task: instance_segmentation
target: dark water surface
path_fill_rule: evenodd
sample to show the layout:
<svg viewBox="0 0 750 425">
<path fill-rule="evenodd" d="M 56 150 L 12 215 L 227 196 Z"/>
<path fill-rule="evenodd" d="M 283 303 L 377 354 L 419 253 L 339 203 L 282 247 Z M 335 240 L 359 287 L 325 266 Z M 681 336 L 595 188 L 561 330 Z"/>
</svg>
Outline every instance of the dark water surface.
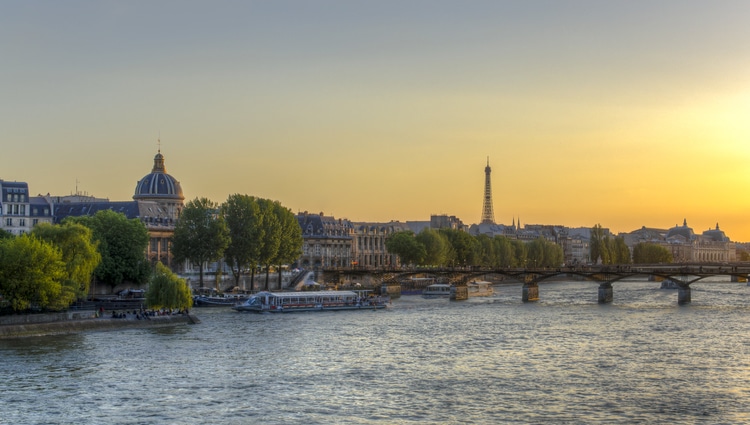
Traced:
<svg viewBox="0 0 750 425">
<path fill-rule="evenodd" d="M 655 282 L 622 282 L 615 284 L 615 302 L 610 305 L 597 305 L 597 285 L 583 281 L 541 285 L 539 303 L 522 304 L 520 285 L 497 287 L 495 297 L 458 302 L 409 296 L 396 301 L 385 311 L 305 313 L 274 315 L 241 314 L 225 309 L 198 309 L 201 325 L 156 329 L 141 329 L 0 341 L 0 368 L 4 377 L 0 390 L 0 424 L 149 424 L 154 423 L 213 424 L 401 424 L 424 423 L 471 424 L 522 423 L 684 423 L 737 424 L 750 422 L 750 287 L 741 283 L 695 283 L 690 306 L 677 307 L 675 290 L 660 290 Z"/>
</svg>

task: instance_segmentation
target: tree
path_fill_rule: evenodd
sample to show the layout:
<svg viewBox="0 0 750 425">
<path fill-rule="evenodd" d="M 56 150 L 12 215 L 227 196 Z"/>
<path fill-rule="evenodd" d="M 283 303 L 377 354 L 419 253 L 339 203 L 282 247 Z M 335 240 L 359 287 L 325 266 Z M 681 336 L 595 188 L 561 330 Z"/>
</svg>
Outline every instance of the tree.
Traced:
<svg viewBox="0 0 750 425">
<path fill-rule="evenodd" d="M 139 285 L 146 283 L 151 272 L 151 268 L 145 256 L 145 252 L 149 241 L 148 231 L 142 222 L 137 219 L 128 219 L 124 214 L 115 212 L 111 210 L 102 210 L 91 216 L 68 217 L 63 222 L 79 223 L 91 229 L 94 241 L 98 244 L 98 250 L 101 256 L 101 261 L 94 272 L 94 276 L 100 281 L 113 287 L 125 281 L 129 281 Z"/>
<path fill-rule="evenodd" d="M 590 246 L 590 259 L 592 263 L 599 263 L 600 259 L 602 264 L 607 264 L 609 261 L 609 257 L 607 237 L 604 230 L 599 223 L 591 229 Z"/>
<path fill-rule="evenodd" d="M 628 247 L 625 242 L 624 237 L 615 237 L 611 248 L 613 264 L 631 264 L 631 256 L 630 251 Z"/>
<path fill-rule="evenodd" d="M 386 249 L 390 252 L 399 256 L 402 265 L 411 264 L 421 264 L 426 255 L 425 247 L 417 241 L 413 232 L 409 231 L 400 231 L 394 233 L 387 238 L 385 242 Z"/>
<path fill-rule="evenodd" d="M 651 243 L 643 242 L 635 245 L 633 249 L 633 262 L 637 264 L 647 264 L 668 263 L 672 263 L 673 259 L 672 253 L 665 247 Z"/>
<path fill-rule="evenodd" d="M 199 265 L 199 279 L 200 287 L 203 287 L 204 263 L 220 260 L 229 242 L 229 233 L 222 216 L 218 214 L 218 205 L 206 198 L 196 198 L 185 205 L 176 224 L 172 240 L 172 250 L 175 260 L 180 261 L 187 260 Z M 218 280 L 216 284 L 218 289 Z"/>
<path fill-rule="evenodd" d="M 256 198 L 246 195 L 235 194 L 230 196 L 221 208 L 221 214 L 226 223 L 230 241 L 224 252 L 224 259 L 231 269 L 235 282 L 235 286 L 239 286 L 239 282 L 244 270 L 250 268 L 254 272 L 259 260 L 261 247 L 263 242 L 263 230 L 261 226 L 261 211 Z"/>
<path fill-rule="evenodd" d="M 14 238 L 0 240 L 0 292 L 13 310 L 18 311 L 26 310 L 32 307 L 45 308 L 56 310 L 69 306 L 76 298 L 74 291 L 63 291 L 62 282 L 66 275 L 66 271 L 60 250 L 49 243 L 29 235 L 22 235 Z"/>
<path fill-rule="evenodd" d="M 13 238 L 14 236 L 13 234 L 3 229 L 0 229 L 0 240 Z"/>
<path fill-rule="evenodd" d="M 277 255 L 281 244 L 282 233 L 282 226 L 279 217 L 276 213 L 276 207 L 274 202 L 267 199 L 260 198 L 258 201 L 261 213 L 261 220 L 260 222 L 263 233 L 263 237 L 258 259 L 260 264 L 264 266 L 266 270 L 265 289 L 269 290 L 269 278 L 270 268 L 274 260 Z"/>
<path fill-rule="evenodd" d="M 88 294 L 89 288 L 94 271 L 101 261 L 101 255 L 97 250 L 97 243 L 93 241 L 93 232 L 88 228 L 80 224 L 65 221 L 62 225 L 53 225 L 46 223 L 42 223 L 34 227 L 31 235 L 48 242 L 60 249 L 66 270 L 66 275 L 62 282 L 64 292 L 72 292 L 76 298 L 83 298 Z"/>
<path fill-rule="evenodd" d="M 527 247 L 528 251 L 528 262 L 531 267 L 543 267 L 545 263 L 545 259 L 544 257 L 546 241 L 540 237 L 529 243 Z"/>
<path fill-rule="evenodd" d="M 185 281 L 176 275 L 166 266 L 157 261 L 151 281 L 145 295 L 146 303 L 150 308 L 157 309 L 180 309 L 192 307 L 192 299 L 191 290 Z"/>
<path fill-rule="evenodd" d="M 425 247 L 425 256 L 421 263 L 422 265 L 439 266 L 447 265 L 450 248 L 449 242 L 445 236 L 439 232 L 430 228 L 426 228 L 416 235 L 416 241 Z"/>
<path fill-rule="evenodd" d="M 513 248 L 514 266 L 517 267 L 525 267 L 527 262 L 527 248 L 525 243 L 516 239 L 511 240 L 511 244 Z"/>
<path fill-rule="evenodd" d="M 453 229 L 443 228 L 438 231 L 446 236 L 452 248 L 453 254 L 453 258 L 451 258 L 453 265 L 464 266 L 474 265 L 476 261 L 475 257 L 478 250 L 476 248 L 477 240 L 467 233 L 463 231 Z"/>
<path fill-rule="evenodd" d="M 301 228 L 295 216 L 291 210 L 282 206 L 279 202 L 274 202 L 274 210 L 276 215 L 281 226 L 281 233 L 280 242 L 277 253 L 273 261 L 278 267 L 278 286 L 281 290 L 282 282 L 281 268 L 283 264 L 287 264 L 295 261 L 301 256 L 303 241 Z"/>
<path fill-rule="evenodd" d="M 508 238 L 504 236 L 495 236 L 493 240 L 495 255 L 496 256 L 494 265 L 498 267 L 511 267 L 515 264 L 514 257 L 514 253 L 513 246 Z"/>
</svg>

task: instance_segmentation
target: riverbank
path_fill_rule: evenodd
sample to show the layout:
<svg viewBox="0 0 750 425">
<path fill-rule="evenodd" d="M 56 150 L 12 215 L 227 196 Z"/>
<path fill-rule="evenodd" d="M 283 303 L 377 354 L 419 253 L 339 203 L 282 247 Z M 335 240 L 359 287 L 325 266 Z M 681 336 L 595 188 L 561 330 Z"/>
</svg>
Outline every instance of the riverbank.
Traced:
<svg viewBox="0 0 750 425">
<path fill-rule="evenodd" d="M 24 316 L 7 316 L 0 318 L 0 339 L 54 335 L 71 334 L 89 331 L 103 331 L 133 328 L 141 328 L 160 327 L 200 323 L 199 319 L 192 313 L 155 316 L 150 316 L 139 319 L 133 313 L 124 318 L 113 318 L 109 316 L 96 317 L 96 311 L 84 312 L 30 315 Z"/>
</svg>

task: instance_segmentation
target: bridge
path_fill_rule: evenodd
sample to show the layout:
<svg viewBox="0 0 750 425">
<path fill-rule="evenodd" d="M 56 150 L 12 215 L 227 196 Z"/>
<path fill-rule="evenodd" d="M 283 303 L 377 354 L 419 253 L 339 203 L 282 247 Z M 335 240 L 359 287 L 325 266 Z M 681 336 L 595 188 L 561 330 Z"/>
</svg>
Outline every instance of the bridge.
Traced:
<svg viewBox="0 0 750 425">
<path fill-rule="evenodd" d="M 598 284 L 598 303 L 612 303 L 614 296 L 613 284 L 628 278 L 647 277 L 657 280 L 668 280 L 678 288 L 678 304 L 683 305 L 691 302 L 691 294 L 690 285 L 698 281 L 711 277 L 728 276 L 733 282 L 747 282 L 750 274 L 750 263 L 694 264 L 675 264 L 602 265 L 580 266 L 568 266 L 557 268 L 500 268 L 478 267 L 454 268 L 406 268 L 392 269 L 326 268 L 321 270 L 326 282 L 340 282 L 345 279 L 368 277 L 374 282 L 370 286 L 395 285 L 408 278 L 418 276 L 441 278 L 453 285 L 464 285 L 470 281 L 485 275 L 497 275 L 522 283 L 522 301 L 527 302 L 539 301 L 539 283 L 557 278 L 574 278 L 591 281 Z"/>
</svg>

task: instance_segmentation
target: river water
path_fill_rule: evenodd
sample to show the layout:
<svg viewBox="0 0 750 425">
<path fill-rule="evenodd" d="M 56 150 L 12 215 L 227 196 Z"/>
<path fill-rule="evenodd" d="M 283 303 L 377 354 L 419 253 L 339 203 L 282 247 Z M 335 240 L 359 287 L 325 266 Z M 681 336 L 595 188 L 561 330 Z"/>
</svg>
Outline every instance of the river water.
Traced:
<svg viewBox="0 0 750 425">
<path fill-rule="evenodd" d="M 655 282 L 616 282 L 613 304 L 597 304 L 597 284 L 582 282 L 540 284 L 540 302 L 522 304 L 520 285 L 498 286 L 494 297 L 457 302 L 411 296 L 395 300 L 390 308 L 380 311 L 301 313 L 276 315 L 239 313 L 219 308 L 195 310 L 203 323 L 159 329 L 138 329 L 0 341 L 0 368 L 4 378 L 0 390 L 0 423 L 17 424 L 178 424 L 355 424 L 642 423 L 727 424 L 750 423 L 750 287 L 742 283 L 693 283 L 692 304 L 678 307 L 676 290 L 660 290 Z"/>
</svg>

